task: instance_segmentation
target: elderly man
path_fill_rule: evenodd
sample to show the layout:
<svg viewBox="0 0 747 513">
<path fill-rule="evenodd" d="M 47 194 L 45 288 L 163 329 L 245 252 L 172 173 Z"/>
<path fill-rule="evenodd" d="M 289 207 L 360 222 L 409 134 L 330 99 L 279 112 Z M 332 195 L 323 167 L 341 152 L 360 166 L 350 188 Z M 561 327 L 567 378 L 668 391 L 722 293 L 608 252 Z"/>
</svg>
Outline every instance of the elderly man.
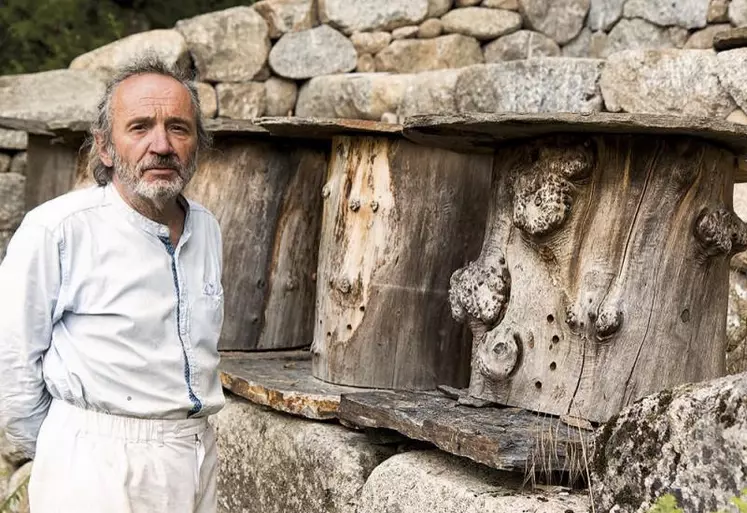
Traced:
<svg viewBox="0 0 747 513">
<path fill-rule="evenodd" d="M 217 372 L 217 343 L 223 319 L 221 241 L 218 223 L 208 210 L 180 195 L 195 171 L 198 150 L 210 143 L 203 125 L 196 90 L 187 77 L 149 57 L 123 70 L 109 84 L 92 130 L 94 138 L 89 162 L 98 186 L 66 194 L 29 211 L 10 244 L 0 270 L 0 411 L 8 439 L 35 458 L 29 488 L 32 513 L 213 512 L 216 508 L 216 445 L 207 417 L 220 409 L 225 402 Z"/>
</svg>

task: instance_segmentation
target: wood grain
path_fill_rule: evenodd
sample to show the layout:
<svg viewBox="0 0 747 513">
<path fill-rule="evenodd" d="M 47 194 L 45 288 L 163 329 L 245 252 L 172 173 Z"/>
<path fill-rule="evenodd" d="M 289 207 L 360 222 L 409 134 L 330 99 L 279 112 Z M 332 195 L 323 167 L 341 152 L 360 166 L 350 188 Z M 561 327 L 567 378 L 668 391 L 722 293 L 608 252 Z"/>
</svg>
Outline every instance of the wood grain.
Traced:
<svg viewBox="0 0 747 513">
<path fill-rule="evenodd" d="M 318 277 L 316 321 L 312 351 L 314 376 L 333 383 L 378 388 L 434 389 L 439 384 L 466 386 L 470 349 L 469 333 L 449 317 L 447 294 L 449 276 L 453 270 L 477 255 L 484 230 L 492 160 L 490 156 L 473 157 L 444 150 L 417 146 L 409 142 L 394 138 L 345 136 L 333 139 L 333 150 L 326 182 Z"/>
<path fill-rule="evenodd" d="M 731 190 L 735 159 L 733 153 L 695 137 L 662 137 L 581 134 L 564 136 L 551 136 L 500 147 L 496 150 L 491 213 L 481 256 L 473 265 L 456 273 L 452 283 L 452 306 L 469 321 L 475 336 L 470 391 L 475 397 L 553 414 L 567 414 L 595 421 L 605 421 L 636 399 L 675 385 L 724 375 L 725 321 L 730 255 L 746 244 L 744 227 L 731 210 Z M 486 270 L 495 268 L 508 275 L 509 288 Z M 473 289 L 467 287 L 483 275 L 485 284 Z"/>
<path fill-rule="evenodd" d="M 218 137 L 213 151 L 202 160 L 198 171 L 184 193 L 204 205 L 216 215 L 223 233 L 224 257 L 223 280 L 226 310 L 225 320 L 219 348 L 225 350 L 285 349 L 311 345 L 313 329 L 315 281 L 321 217 L 321 190 L 327 163 L 327 150 L 325 146 L 301 141 L 257 140 L 238 136 Z"/>
</svg>

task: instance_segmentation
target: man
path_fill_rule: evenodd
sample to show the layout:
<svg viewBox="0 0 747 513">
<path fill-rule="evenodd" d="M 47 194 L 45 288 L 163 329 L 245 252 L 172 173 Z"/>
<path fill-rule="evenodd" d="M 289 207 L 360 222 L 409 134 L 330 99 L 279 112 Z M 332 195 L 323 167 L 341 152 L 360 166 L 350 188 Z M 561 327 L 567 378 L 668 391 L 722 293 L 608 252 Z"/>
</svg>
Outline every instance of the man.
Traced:
<svg viewBox="0 0 747 513">
<path fill-rule="evenodd" d="M 195 171 L 198 150 L 208 145 L 195 87 L 184 75 L 149 57 L 123 70 L 109 84 L 94 123 L 90 167 L 99 186 L 63 195 L 30 211 L 11 241 L 0 270 L 0 412 L 8 438 L 35 459 L 29 488 L 31 513 L 215 512 L 216 506 L 216 445 L 206 419 L 225 404 L 217 372 L 217 343 L 223 318 L 221 233 L 214 217 L 204 208 L 180 195 Z"/>
</svg>

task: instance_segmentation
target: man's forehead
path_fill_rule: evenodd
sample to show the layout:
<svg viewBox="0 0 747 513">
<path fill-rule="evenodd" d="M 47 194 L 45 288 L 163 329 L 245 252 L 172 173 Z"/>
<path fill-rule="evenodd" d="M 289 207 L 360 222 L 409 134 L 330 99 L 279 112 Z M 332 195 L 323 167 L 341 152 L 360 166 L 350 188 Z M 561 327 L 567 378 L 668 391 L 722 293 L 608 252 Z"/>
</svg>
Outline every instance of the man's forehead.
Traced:
<svg viewBox="0 0 747 513">
<path fill-rule="evenodd" d="M 112 102 L 114 111 L 120 111 L 126 114 L 131 112 L 157 108 L 167 108 L 177 110 L 184 114 L 191 114 L 192 107 L 190 94 L 184 85 L 172 77 L 156 74 L 143 74 L 130 77 L 121 82 L 114 91 Z"/>
</svg>

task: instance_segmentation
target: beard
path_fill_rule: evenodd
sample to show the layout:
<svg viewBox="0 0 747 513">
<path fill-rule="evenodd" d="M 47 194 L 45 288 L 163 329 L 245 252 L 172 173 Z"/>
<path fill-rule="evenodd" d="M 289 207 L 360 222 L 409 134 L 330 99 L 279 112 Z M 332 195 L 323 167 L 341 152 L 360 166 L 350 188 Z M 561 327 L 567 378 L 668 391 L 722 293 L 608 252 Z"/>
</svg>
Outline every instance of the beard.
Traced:
<svg viewBox="0 0 747 513">
<path fill-rule="evenodd" d="M 192 178 L 196 169 L 196 151 L 187 162 L 183 163 L 173 154 L 167 155 L 158 155 L 135 164 L 127 162 L 112 148 L 113 171 L 118 180 L 137 196 L 152 203 L 160 209 L 180 194 Z M 144 173 L 151 169 L 170 169 L 176 172 L 169 178 L 157 178 L 145 179 Z"/>
</svg>

